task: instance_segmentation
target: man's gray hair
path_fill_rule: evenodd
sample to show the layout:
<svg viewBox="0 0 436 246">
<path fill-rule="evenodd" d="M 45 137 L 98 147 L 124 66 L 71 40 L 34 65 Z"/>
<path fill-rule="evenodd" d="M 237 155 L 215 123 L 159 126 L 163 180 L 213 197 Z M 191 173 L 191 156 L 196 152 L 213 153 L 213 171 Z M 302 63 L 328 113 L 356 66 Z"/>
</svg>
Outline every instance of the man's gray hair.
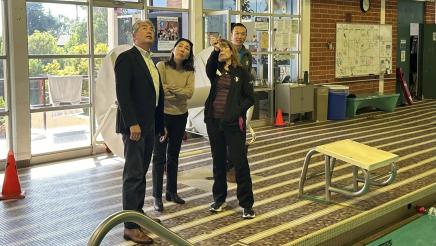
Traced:
<svg viewBox="0 0 436 246">
<path fill-rule="evenodd" d="M 144 19 L 146 20 L 137 20 L 132 27 L 132 35 L 133 35 L 137 32 L 141 25 L 142 24 L 147 24 L 153 27 L 153 32 L 155 29 L 154 24 L 148 19 Z"/>
</svg>

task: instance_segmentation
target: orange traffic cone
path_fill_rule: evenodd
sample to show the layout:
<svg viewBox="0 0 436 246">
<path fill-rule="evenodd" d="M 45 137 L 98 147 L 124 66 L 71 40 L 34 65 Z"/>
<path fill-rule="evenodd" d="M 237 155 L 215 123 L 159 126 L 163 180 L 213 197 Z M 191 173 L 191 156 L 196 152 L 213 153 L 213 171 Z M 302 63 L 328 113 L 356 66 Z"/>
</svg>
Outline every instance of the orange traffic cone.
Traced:
<svg viewBox="0 0 436 246">
<path fill-rule="evenodd" d="M 282 127 L 286 125 L 283 119 L 282 112 L 283 111 L 279 108 L 277 112 L 275 124 L 274 125 L 278 127 Z"/>
<path fill-rule="evenodd" d="M 24 191 L 21 191 L 19 180 L 17 173 L 16 164 L 14 156 L 13 151 L 9 151 L 7 159 L 7 162 L 5 172 L 3 185 L 2 190 L 2 192 L 0 196 L 0 200 L 19 199 L 25 198 Z"/>
</svg>

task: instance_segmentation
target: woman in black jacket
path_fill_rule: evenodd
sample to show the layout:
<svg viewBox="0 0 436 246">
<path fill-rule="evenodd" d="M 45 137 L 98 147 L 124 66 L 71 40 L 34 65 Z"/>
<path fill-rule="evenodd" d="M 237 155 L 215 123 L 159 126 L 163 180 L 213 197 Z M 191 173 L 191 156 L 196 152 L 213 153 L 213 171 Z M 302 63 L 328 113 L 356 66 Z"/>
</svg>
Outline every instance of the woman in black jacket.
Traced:
<svg viewBox="0 0 436 246">
<path fill-rule="evenodd" d="M 214 182 L 212 190 L 214 202 L 210 206 L 209 210 L 212 212 L 220 212 L 225 206 L 225 202 L 227 194 L 226 169 L 226 158 L 228 149 L 229 161 L 234 162 L 237 187 L 237 197 L 239 201 L 239 205 L 243 208 L 243 213 L 242 217 L 247 219 L 254 218 L 255 214 L 252 208 L 254 202 L 252 188 L 252 184 L 245 145 L 246 137 L 245 126 L 246 112 L 254 103 L 254 93 L 250 74 L 240 65 L 238 52 L 235 47 L 227 40 L 222 39 L 214 45 L 214 50 L 208 60 L 206 67 L 206 72 L 211 82 L 211 87 L 209 95 L 205 103 L 205 120 L 213 158 L 213 170 Z"/>
</svg>

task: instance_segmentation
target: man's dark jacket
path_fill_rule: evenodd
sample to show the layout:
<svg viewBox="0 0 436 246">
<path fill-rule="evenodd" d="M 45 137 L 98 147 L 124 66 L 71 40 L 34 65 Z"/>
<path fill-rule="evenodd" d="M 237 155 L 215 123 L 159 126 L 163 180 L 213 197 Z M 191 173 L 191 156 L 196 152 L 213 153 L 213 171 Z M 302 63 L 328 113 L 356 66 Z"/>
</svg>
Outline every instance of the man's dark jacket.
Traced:
<svg viewBox="0 0 436 246">
<path fill-rule="evenodd" d="M 139 124 L 141 128 L 141 134 L 144 136 L 154 125 L 156 134 L 163 134 L 164 130 L 164 95 L 161 81 L 159 81 L 159 98 L 157 108 L 156 105 L 156 95 L 154 85 L 151 74 L 139 50 L 135 46 L 119 55 L 115 64 L 116 90 L 118 105 L 116 127 L 116 132 L 130 135 L 130 126 Z"/>
<path fill-rule="evenodd" d="M 252 62 L 252 55 L 250 51 L 243 45 L 242 46 L 240 50 L 239 49 L 240 61 L 241 65 L 246 69 L 251 76 Z"/>
</svg>

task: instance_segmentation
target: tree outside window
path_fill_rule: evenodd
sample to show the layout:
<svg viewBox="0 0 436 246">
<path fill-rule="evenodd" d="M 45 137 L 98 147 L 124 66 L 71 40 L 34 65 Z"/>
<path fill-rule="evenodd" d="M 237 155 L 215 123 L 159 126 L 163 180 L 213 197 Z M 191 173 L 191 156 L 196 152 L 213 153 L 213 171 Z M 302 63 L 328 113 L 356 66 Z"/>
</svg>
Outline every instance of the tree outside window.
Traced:
<svg viewBox="0 0 436 246">
<path fill-rule="evenodd" d="M 37 54 L 42 55 L 46 54 L 55 55 L 69 54 L 82 55 L 89 55 L 88 44 L 87 21 L 78 18 L 72 19 L 65 16 L 53 16 L 48 9 L 46 9 L 42 3 L 28 3 L 27 9 L 28 11 L 28 42 L 29 54 Z M 86 58 L 72 58 L 68 59 L 35 59 L 29 60 L 29 73 L 30 77 L 52 75 L 82 75 L 88 73 L 88 62 Z M 107 27 L 107 11 L 101 10 L 96 10 L 94 14 L 96 53 L 107 53 L 108 48 L 107 45 L 108 34 Z M 77 6 L 80 8 L 86 8 L 82 6 Z"/>
</svg>

